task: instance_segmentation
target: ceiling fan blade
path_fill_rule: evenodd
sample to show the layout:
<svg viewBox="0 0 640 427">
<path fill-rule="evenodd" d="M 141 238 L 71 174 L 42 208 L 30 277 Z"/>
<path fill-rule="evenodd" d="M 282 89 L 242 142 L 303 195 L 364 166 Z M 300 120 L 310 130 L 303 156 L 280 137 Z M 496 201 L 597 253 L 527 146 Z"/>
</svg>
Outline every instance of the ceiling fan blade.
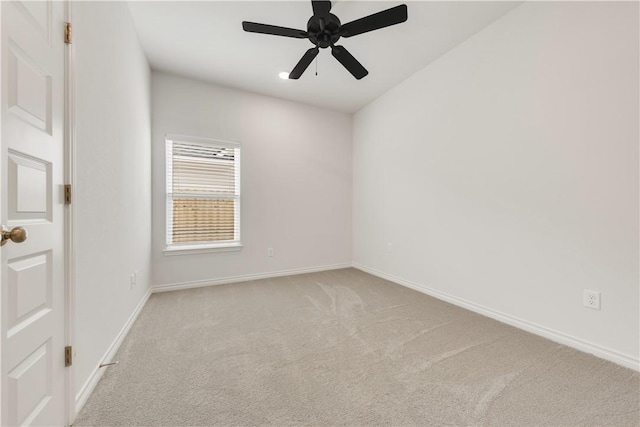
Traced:
<svg viewBox="0 0 640 427">
<path fill-rule="evenodd" d="M 249 32 L 273 35 L 289 37 L 296 38 L 307 38 L 307 32 L 301 30 L 258 23 L 243 21 L 242 25 L 245 32 Z"/>
<path fill-rule="evenodd" d="M 332 46 L 332 55 L 352 74 L 355 78 L 359 80 L 366 76 L 369 72 L 342 46 Z"/>
<path fill-rule="evenodd" d="M 347 23 L 341 26 L 340 33 L 342 37 L 349 37 L 386 27 L 401 23 L 406 21 L 408 17 L 407 10 L 407 6 L 403 4 Z"/>
<path fill-rule="evenodd" d="M 312 4 L 313 10 L 314 15 L 325 15 L 329 14 L 330 11 L 332 6 L 330 1 L 318 1 L 312 0 Z"/>
<path fill-rule="evenodd" d="M 299 79 L 304 72 L 318 54 L 320 49 L 316 48 L 312 48 L 306 51 L 306 52 L 299 61 L 289 75 L 289 79 Z"/>
</svg>

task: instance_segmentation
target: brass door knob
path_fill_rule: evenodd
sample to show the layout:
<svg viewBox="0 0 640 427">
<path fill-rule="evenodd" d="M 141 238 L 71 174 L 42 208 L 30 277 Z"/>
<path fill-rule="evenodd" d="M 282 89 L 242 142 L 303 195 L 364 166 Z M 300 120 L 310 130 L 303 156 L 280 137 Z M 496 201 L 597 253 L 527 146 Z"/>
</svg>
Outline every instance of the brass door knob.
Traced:
<svg viewBox="0 0 640 427">
<path fill-rule="evenodd" d="M 11 230 L 8 230 L 6 226 L 2 226 L 0 231 L 1 235 L 1 239 L 0 246 L 4 245 L 9 239 L 15 243 L 20 243 L 24 242 L 27 238 L 27 231 L 22 227 L 15 227 Z"/>
</svg>

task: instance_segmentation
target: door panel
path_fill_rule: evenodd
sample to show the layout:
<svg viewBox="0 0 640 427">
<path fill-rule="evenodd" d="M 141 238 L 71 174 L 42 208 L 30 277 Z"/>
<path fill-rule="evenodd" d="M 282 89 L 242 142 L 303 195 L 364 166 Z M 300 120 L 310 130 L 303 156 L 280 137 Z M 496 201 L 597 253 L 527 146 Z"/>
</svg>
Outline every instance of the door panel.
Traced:
<svg viewBox="0 0 640 427">
<path fill-rule="evenodd" d="M 40 159 L 25 156 L 24 154 L 9 150 L 7 164 L 7 181 L 11 184 L 8 189 L 7 221 L 16 222 L 27 220 L 51 220 L 51 192 L 52 188 L 50 184 L 51 178 L 51 164 Z"/>
<path fill-rule="evenodd" d="M 52 394 L 50 377 L 51 353 L 51 341 L 49 340 L 26 358 L 8 374 L 9 382 L 8 392 L 11 403 L 9 413 L 9 421 L 11 425 L 24 424 L 29 425 L 41 414 L 43 409 L 50 403 Z"/>
<path fill-rule="evenodd" d="M 18 11 L 23 14 L 25 21 L 33 27 L 33 33 L 38 34 L 49 46 L 51 42 L 52 24 L 52 19 L 53 5 L 51 1 L 21 1 L 15 3 L 15 6 Z"/>
<path fill-rule="evenodd" d="M 27 240 L 21 243 L 8 241 L 1 249 L 0 299 L 1 329 L 1 425 L 66 425 L 65 402 L 65 369 L 64 365 L 65 323 L 63 166 L 64 142 L 64 51 L 63 28 L 65 3 L 48 1 L 27 2 L 2 2 L 2 125 L 0 182 L 2 186 L 0 221 L 9 228 L 24 227 L 28 233 Z"/>
<path fill-rule="evenodd" d="M 14 43 L 10 42 L 8 55 L 8 110 L 17 116 L 50 134 L 51 134 L 51 102 L 52 80 L 50 75 Z"/>
<path fill-rule="evenodd" d="M 8 264 L 8 279 L 6 285 L 8 289 L 8 330 L 7 335 L 10 337 L 36 319 L 45 315 L 51 310 L 52 285 L 51 280 L 51 252 L 36 254 L 13 260 Z"/>
</svg>

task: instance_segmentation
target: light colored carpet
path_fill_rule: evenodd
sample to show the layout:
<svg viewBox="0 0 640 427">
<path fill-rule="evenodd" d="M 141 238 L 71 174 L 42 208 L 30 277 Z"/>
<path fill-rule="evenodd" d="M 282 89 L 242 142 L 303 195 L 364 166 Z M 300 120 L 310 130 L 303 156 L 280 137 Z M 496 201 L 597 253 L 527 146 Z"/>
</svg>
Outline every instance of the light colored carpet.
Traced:
<svg viewBox="0 0 640 427">
<path fill-rule="evenodd" d="M 408 425 L 639 425 L 640 378 L 637 373 L 353 269 L 346 269 L 152 295 L 116 356 L 121 364 L 108 368 L 74 425 Z"/>
</svg>

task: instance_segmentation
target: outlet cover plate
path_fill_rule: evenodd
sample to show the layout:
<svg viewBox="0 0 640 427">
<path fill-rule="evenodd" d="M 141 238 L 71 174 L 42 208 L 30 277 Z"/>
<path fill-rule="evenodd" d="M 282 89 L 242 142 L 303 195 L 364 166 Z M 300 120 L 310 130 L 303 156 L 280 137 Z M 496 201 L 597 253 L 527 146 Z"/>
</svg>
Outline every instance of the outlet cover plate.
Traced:
<svg viewBox="0 0 640 427">
<path fill-rule="evenodd" d="M 600 296 L 600 292 L 595 291 L 591 290 L 585 289 L 583 295 L 583 303 L 585 307 L 597 310 L 600 310 L 600 304 L 601 306 L 600 300 L 601 300 Z"/>
</svg>

